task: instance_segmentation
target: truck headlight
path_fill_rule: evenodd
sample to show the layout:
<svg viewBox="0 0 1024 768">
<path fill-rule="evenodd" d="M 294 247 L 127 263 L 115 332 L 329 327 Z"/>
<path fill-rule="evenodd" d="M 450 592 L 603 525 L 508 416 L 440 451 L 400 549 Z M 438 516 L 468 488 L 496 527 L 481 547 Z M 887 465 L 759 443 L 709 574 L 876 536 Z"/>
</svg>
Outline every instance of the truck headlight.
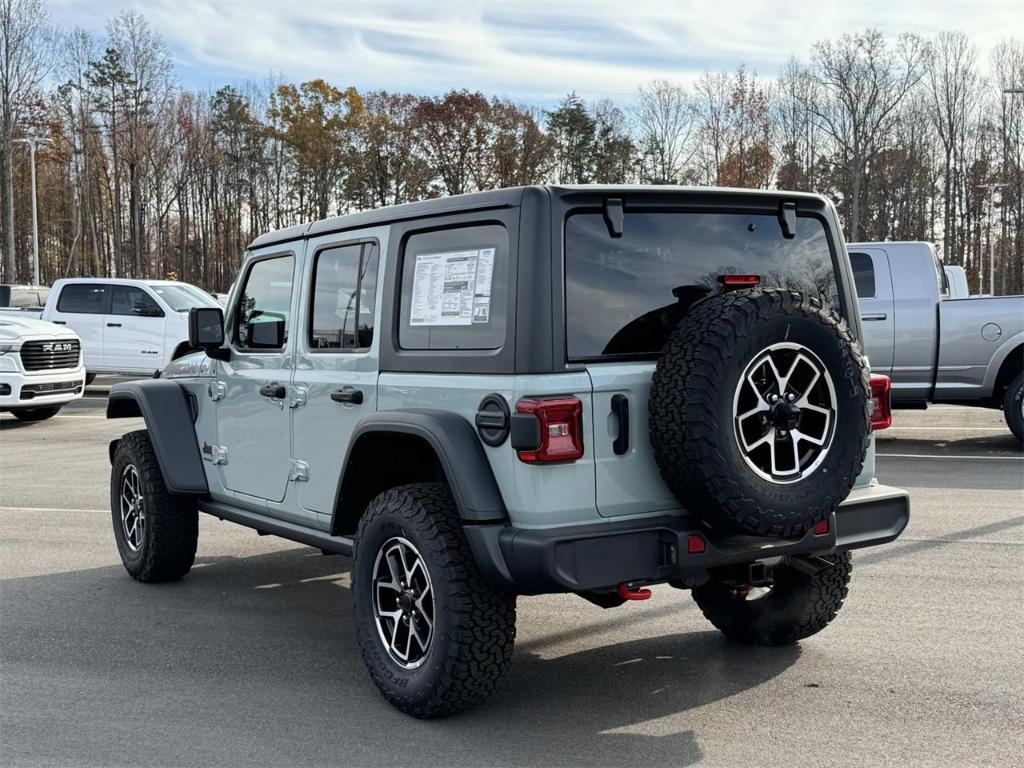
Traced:
<svg viewBox="0 0 1024 768">
<path fill-rule="evenodd" d="M 20 350 L 21 344 L 19 343 L 4 343 L 0 342 L 0 356 L 9 353 L 16 353 Z"/>
</svg>

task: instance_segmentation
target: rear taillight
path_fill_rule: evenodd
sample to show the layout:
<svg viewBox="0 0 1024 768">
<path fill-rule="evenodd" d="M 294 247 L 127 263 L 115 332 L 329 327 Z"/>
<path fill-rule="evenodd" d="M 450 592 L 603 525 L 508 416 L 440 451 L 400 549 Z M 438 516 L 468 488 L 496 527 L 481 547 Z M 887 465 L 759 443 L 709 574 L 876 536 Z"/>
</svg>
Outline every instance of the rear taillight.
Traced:
<svg viewBox="0 0 1024 768">
<path fill-rule="evenodd" d="M 724 285 L 732 287 L 751 287 L 760 284 L 760 276 L 756 274 L 728 274 L 721 276 L 720 280 Z"/>
<path fill-rule="evenodd" d="M 539 443 L 536 448 L 518 449 L 519 459 L 527 463 L 542 463 L 574 461 L 582 458 L 584 451 L 582 432 L 582 403 L 577 397 L 567 397 L 535 398 L 525 398 L 518 401 L 516 407 L 517 413 L 532 415 L 539 421 Z"/>
<path fill-rule="evenodd" d="M 888 376 L 873 373 L 870 378 L 870 385 L 872 401 L 871 428 L 876 431 L 889 428 L 892 424 L 891 399 L 890 401 L 891 381 Z"/>
</svg>

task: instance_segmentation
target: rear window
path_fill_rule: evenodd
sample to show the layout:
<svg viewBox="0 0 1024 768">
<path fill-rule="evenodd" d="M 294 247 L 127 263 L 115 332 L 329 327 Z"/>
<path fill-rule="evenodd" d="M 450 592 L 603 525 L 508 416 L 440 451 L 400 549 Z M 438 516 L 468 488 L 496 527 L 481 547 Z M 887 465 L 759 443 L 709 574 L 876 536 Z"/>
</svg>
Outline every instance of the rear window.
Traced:
<svg viewBox="0 0 1024 768">
<path fill-rule="evenodd" d="M 36 308 L 44 306 L 49 292 L 49 288 L 30 288 L 15 286 L 10 287 L 10 295 L 7 301 L 7 306 L 14 308 Z"/>
<path fill-rule="evenodd" d="M 865 253 L 851 252 L 849 256 L 853 272 L 856 291 L 858 298 L 874 298 L 876 293 L 874 268 L 871 256 Z"/>
<path fill-rule="evenodd" d="M 565 235 L 566 323 L 568 356 L 574 360 L 598 358 L 611 355 L 652 355 L 658 353 L 692 303 L 720 288 L 719 277 L 728 274 L 758 274 L 763 286 L 795 289 L 812 296 L 839 312 L 840 308 L 833 263 L 824 225 L 816 218 L 798 216 L 795 238 L 784 239 L 776 216 L 726 213 L 626 212 L 622 237 L 612 239 L 601 213 L 581 213 L 567 217 Z"/>
<path fill-rule="evenodd" d="M 66 284 L 61 291 L 57 308 L 58 312 L 67 313 L 101 314 L 106 311 L 106 296 L 107 286 L 103 284 L 90 283 Z"/>
</svg>

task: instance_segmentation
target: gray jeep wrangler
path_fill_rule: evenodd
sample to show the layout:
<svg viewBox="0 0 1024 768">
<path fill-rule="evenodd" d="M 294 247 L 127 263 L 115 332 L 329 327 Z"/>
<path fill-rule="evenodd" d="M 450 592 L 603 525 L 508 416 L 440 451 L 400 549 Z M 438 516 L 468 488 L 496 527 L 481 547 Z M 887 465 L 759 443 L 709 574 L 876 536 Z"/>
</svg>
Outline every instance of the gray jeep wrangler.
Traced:
<svg viewBox="0 0 1024 768">
<path fill-rule="evenodd" d="M 715 189 L 594 186 L 508 189 L 416 203 L 335 218 L 264 235 L 252 243 L 226 309 L 193 309 L 189 341 L 199 351 L 169 364 L 159 379 L 119 384 L 109 393 L 108 418 L 144 416 L 146 427 L 110 444 L 112 521 L 118 549 L 130 576 L 145 583 L 182 578 L 197 552 L 198 511 L 353 559 L 351 578 L 358 641 L 371 677 L 389 702 L 416 717 L 445 716 L 479 703 L 492 693 L 511 665 L 517 595 L 571 592 L 606 608 L 649 597 L 652 583 L 690 590 L 709 622 L 737 641 L 762 645 L 792 644 L 825 628 L 846 597 L 853 549 L 893 541 L 908 524 L 908 495 L 875 482 L 872 428 L 888 426 L 888 379 L 869 377 L 848 256 L 832 204 L 814 195 Z"/>
</svg>

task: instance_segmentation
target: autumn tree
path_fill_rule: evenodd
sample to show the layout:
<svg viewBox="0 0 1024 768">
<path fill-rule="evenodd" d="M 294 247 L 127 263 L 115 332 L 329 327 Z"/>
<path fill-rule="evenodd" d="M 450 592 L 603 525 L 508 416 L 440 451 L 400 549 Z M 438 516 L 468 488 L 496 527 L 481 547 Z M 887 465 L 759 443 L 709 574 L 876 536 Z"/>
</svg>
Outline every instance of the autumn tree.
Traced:
<svg viewBox="0 0 1024 768">
<path fill-rule="evenodd" d="M 339 189 L 352 165 L 356 132 L 363 117 L 364 107 L 362 98 L 354 88 L 339 89 L 317 78 L 300 86 L 282 85 L 277 89 L 268 114 L 282 122 L 281 136 L 294 154 L 297 185 L 299 189 L 299 209 L 303 214 L 321 218 L 328 217 L 331 201 L 337 202 Z"/>
</svg>

